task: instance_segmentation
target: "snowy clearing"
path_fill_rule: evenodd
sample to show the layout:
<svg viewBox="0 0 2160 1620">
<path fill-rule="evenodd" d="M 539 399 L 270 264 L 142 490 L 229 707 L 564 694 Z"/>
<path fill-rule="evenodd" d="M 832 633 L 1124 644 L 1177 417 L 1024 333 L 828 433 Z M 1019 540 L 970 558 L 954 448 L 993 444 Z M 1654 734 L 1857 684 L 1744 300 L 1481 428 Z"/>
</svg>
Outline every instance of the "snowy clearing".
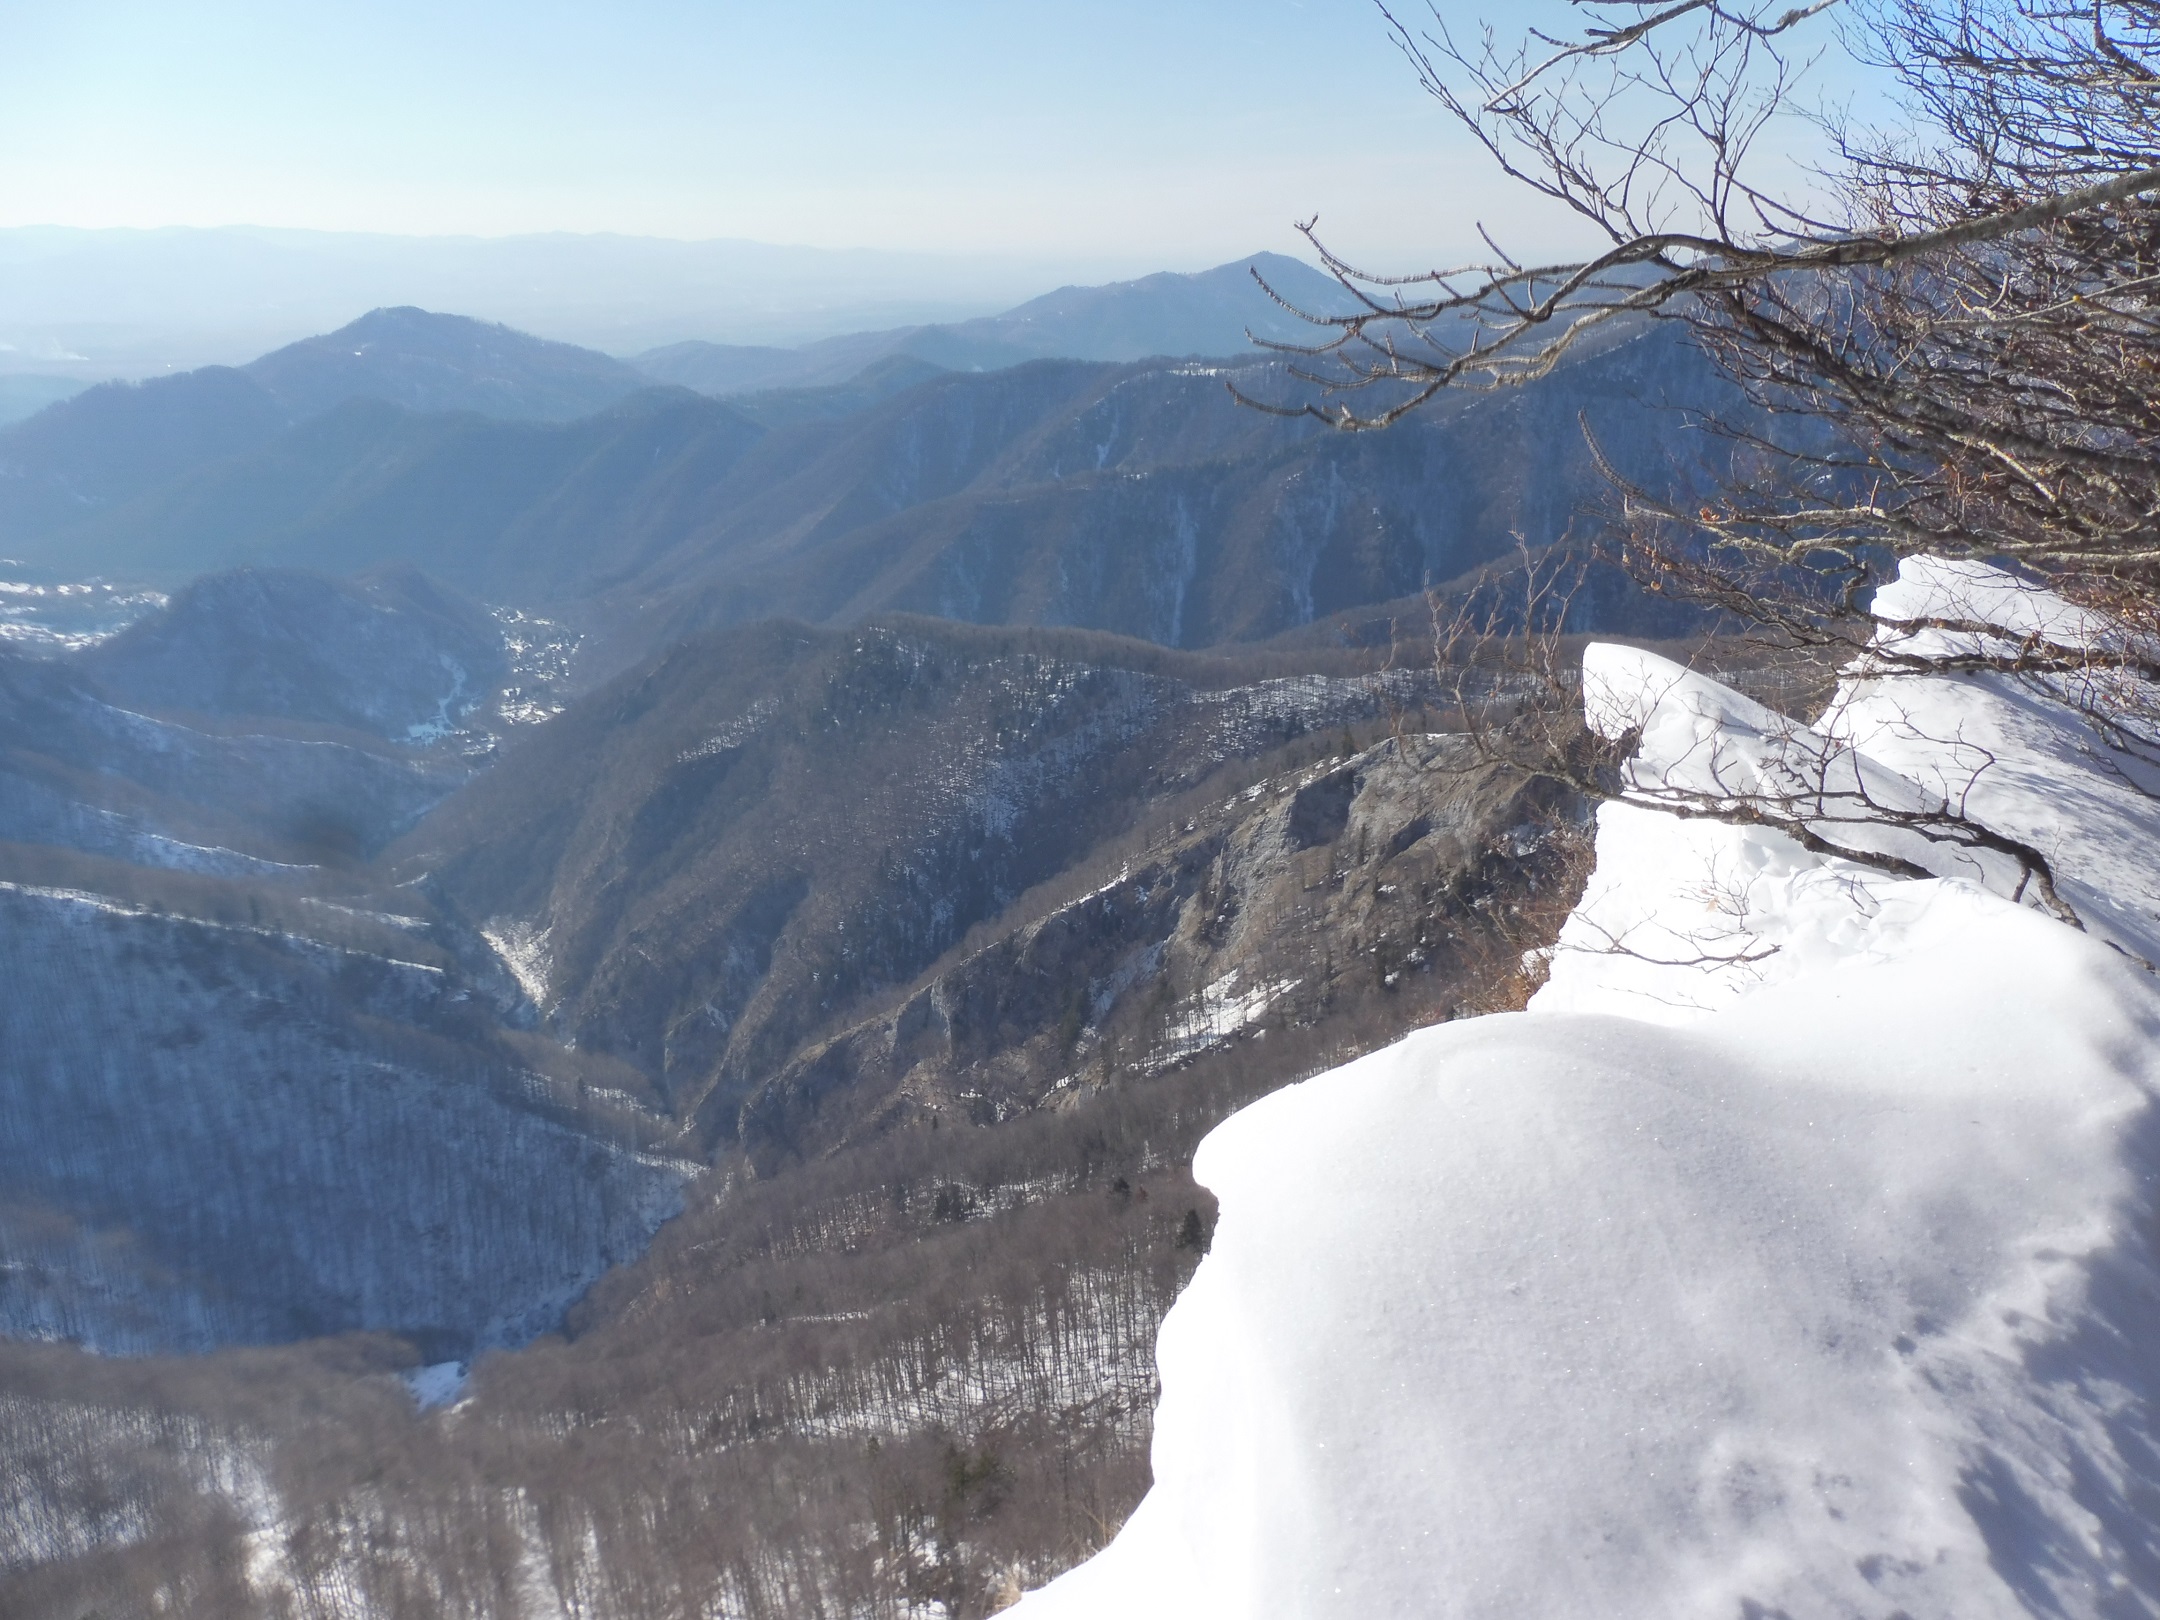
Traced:
<svg viewBox="0 0 2160 1620">
<path fill-rule="evenodd" d="M 402 1377 L 418 1406 L 424 1410 L 455 1404 L 462 1395 L 469 1379 L 469 1365 L 461 1361 L 446 1361 L 422 1366 L 404 1373 Z"/>
</svg>

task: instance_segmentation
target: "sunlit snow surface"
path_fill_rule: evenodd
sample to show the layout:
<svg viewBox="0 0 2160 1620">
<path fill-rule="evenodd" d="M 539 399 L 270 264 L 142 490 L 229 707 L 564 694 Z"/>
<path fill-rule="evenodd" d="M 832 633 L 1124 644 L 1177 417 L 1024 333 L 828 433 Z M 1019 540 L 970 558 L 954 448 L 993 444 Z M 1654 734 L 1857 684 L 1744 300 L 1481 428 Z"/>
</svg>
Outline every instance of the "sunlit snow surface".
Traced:
<svg viewBox="0 0 2160 1620">
<path fill-rule="evenodd" d="M 1020 1620 L 1072 1617 L 1876 1617 L 2160 1615 L 2160 1276 L 2155 1267 L 2160 985 L 2144 962 L 2159 950 L 2160 824 L 2134 761 L 2111 755 L 2075 712 L 2005 678 L 1855 674 L 1821 733 L 1801 737 L 1739 696 L 1638 652 L 1591 649 L 1592 718 L 1643 737 L 1633 797 L 1774 778 L 1808 751 L 1866 779 L 1877 802 L 1923 804 L 1947 791 L 2046 852 L 2090 933 L 2011 901 L 2012 867 L 1929 849 L 1925 880 L 1809 853 L 1785 834 L 1612 803 L 1600 812 L 1597 871 L 1532 1011 L 1439 1026 L 1243 1111 L 1202 1144 L 1195 1172 L 1222 1200 L 1213 1250 L 1163 1328 L 1153 1490 L 1111 1548 L 1016 1609 Z M 1905 619 L 1961 617 L 1999 583 L 1945 564 L 1911 565 L 1880 611 Z M 1839 827 L 1847 846 L 1909 854 L 1911 834 Z"/>
</svg>

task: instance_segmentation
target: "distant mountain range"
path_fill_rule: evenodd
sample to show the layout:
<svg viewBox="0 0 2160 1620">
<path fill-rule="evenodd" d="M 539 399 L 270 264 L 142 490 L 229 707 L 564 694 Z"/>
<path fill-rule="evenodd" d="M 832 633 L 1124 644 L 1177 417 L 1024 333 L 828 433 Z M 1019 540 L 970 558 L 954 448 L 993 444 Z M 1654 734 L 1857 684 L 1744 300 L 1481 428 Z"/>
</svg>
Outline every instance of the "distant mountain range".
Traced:
<svg viewBox="0 0 2160 1620">
<path fill-rule="evenodd" d="M 0 553 L 37 554 L 39 539 L 233 455 L 266 446 L 280 433 L 360 399 L 423 413 L 466 412 L 506 420 L 567 421 L 597 412 L 659 382 L 717 395 L 816 389 L 818 398 L 767 399 L 756 413 L 767 423 L 846 413 L 943 369 L 992 370 L 1040 357 L 1129 360 L 1145 356 L 1250 353 L 1246 329 L 1284 338 L 1296 324 L 1251 279 L 1254 266 L 1299 297 L 1323 304 L 1333 284 L 1297 261 L 1266 254 L 1194 276 L 1164 275 L 1101 287 L 1066 288 L 989 320 L 857 334 L 798 349 L 741 349 L 690 343 L 642 357 L 636 364 L 474 320 L 408 308 L 378 309 L 332 333 L 288 345 L 239 368 L 211 367 L 137 384 L 109 383 L 73 395 L 56 379 L 24 379 L 6 396 L 55 403 L 0 431 Z"/>
<path fill-rule="evenodd" d="M 1334 611 L 1400 598 L 1486 562 L 1513 542 L 1555 540 L 1601 486 L 1579 426 L 1591 421 L 1608 453 L 1649 480 L 1671 476 L 1674 413 L 1717 387 L 1701 359 L 1657 327 L 1619 335 L 1523 391 L 1455 397 L 1386 435 L 1350 435 L 1238 408 L 1224 386 L 1284 398 L 1297 386 L 1251 348 L 1213 362 L 1023 359 L 1031 349 L 1241 345 L 1256 303 L 1287 337 L 1293 324 L 1240 266 L 1057 295 L 988 322 L 895 334 L 845 382 L 739 392 L 724 401 L 650 381 L 622 361 L 455 317 L 386 310 L 243 367 L 94 389 L 0 433 L 0 549 L 51 570 L 171 580 L 242 564 L 348 572 L 411 565 L 478 599 L 577 618 L 614 668 L 692 627 L 781 615 L 838 623 L 892 608 L 980 622 L 1087 626 L 1185 647 L 1270 636 Z M 1259 267 L 1284 283 L 1285 296 L 1316 296 L 1316 275 L 1284 260 Z M 816 379 L 830 356 L 798 351 L 794 375 Z M 918 349 L 979 360 L 983 369 L 949 370 Z"/>
<path fill-rule="evenodd" d="M 95 379 L 159 374 L 215 363 L 233 364 L 313 332 L 328 331 L 365 308 L 406 305 L 484 312 L 489 318 L 614 353 L 634 352 L 697 335 L 737 343 L 796 344 L 845 332 L 962 319 L 999 310 L 1061 282 L 1103 280 L 1147 268 L 1113 258 L 1039 260 L 966 254 L 833 250 L 736 240 L 685 241 L 607 234 L 552 233 L 505 237 L 424 237 L 241 227 L 92 230 L 50 227 L 0 227 L 0 369 Z"/>
<path fill-rule="evenodd" d="M 722 396 L 781 386 L 817 386 L 845 382 L 874 362 L 899 354 L 954 370 L 995 370 L 1040 357 L 1126 362 L 1151 357 L 1250 355 L 1253 337 L 1279 342 L 1309 342 L 1316 331 L 1268 295 L 1256 275 L 1280 298 L 1311 314 L 1341 313 L 1349 297 L 1336 281 L 1293 258 L 1264 252 L 1194 275 L 1161 274 L 1106 286 L 1062 288 L 999 315 L 957 323 L 843 335 L 794 349 L 682 342 L 637 355 L 632 363 L 650 377 Z"/>
</svg>

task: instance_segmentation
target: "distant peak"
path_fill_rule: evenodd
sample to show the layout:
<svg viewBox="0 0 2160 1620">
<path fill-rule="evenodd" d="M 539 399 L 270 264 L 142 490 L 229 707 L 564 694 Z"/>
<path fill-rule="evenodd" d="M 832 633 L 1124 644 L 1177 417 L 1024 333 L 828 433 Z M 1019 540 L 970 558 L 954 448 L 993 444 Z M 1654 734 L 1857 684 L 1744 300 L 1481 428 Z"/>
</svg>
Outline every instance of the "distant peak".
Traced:
<svg viewBox="0 0 2160 1620">
<path fill-rule="evenodd" d="M 410 305 L 380 307 L 369 311 L 343 327 L 327 335 L 331 339 L 362 338 L 393 332 L 407 333 L 423 329 L 438 331 L 467 330 L 506 332 L 513 329 L 467 316 L 434 312 Z"/>
</svg>

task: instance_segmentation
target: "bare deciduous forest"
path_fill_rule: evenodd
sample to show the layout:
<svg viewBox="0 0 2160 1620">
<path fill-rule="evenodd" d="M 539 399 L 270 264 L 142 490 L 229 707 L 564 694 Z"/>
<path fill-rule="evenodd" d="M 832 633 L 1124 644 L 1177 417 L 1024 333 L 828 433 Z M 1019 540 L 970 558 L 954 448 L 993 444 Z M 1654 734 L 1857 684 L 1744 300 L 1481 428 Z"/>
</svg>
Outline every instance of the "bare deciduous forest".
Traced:
<svg viewBox="0 0 2160 1620">
<path fill-rule="evenodd" d="M 610 1276 L 572 1314 L 567 1334 L 483 1359 L 459 1404 L 421 1415 L 394 1371 L 412 1360 L 403 1343 L 364 1339 L 173 1360 L 102 1361 L 59 1348 L 9 1346 L 4 1411 L 10 1603 L 29 1613 L 207 1612 L 276 1615 L 581 1614 L 909 1615 L 934 1599 L 955 1615 L 982 1614 L 1103 1544 L 1145 1489 L 1154 1329 L 1208 1244 L 1213 1205 L 1184 1170 L 1198 1137 L 1242 1101 L 1376 1045 L 1447 997 L 1490 996 L 1494 959 L 1472 956 L 1405 1005 L 1380 988 L 1380 973 L 1344 995 L 1364 1009 L 1303 1027 L 1289 1016 L 1149 1080 L 1120 1082 L 996 1128 L 903 1131 L 763 1180 L 739 1181 L 670 1224 L 644 1259 Z M 1506 932 L 1550 927 L 1570 896 L 1509 885 L 1481 897 L 1541 912 Z"/>
</svg>

